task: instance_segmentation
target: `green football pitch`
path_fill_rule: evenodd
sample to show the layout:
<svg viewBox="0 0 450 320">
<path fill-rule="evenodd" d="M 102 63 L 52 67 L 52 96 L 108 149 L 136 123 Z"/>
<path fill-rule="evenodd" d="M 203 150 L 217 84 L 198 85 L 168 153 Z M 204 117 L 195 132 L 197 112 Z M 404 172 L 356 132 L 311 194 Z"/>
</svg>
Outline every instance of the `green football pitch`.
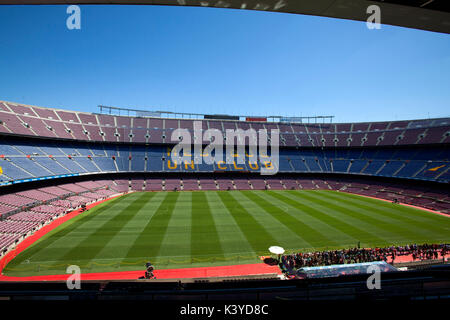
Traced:
<svg viewBox="0 0 450 320">
<path fill-rule="evenodd" d="M 361 246 L 368 247 L 413 243 L 441 243 L 450 241 L 450 218 L 413 208 L 378 200 L 340 192 L 319 190 L 296 191 L 250 190 L 242 191 L 147 192 L 131 193 L 103 203 L 57 227 L 20 254 L 7 265 L 4 274 L 12 276 L 64 274 L 68 265 L 79 265 L 83 273 L 117 271 L 142 270 L 146 261 L 150 261 L 159 269 L 251 263 L 260 262 L 260 256 L 269 256 L 268 247 L 275 245 L 282 246 L 289 252 L 355 247 L 359 241 Z"/>
</svg>

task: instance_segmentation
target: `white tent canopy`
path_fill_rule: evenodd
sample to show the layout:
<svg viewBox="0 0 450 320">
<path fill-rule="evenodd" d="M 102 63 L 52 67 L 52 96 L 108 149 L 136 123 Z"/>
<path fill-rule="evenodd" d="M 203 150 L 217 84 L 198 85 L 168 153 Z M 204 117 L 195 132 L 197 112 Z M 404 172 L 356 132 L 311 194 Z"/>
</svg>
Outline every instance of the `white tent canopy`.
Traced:
<svg viewBox="0 0 450 320">
<path fill-rule="evenodd" d="M 281 247 L 277 246 L 271 246 L 270 248 L 269 246 L 269 251 L 274 254 L 283 254 L 285 251 L 285 249 Z"/>
</svg>

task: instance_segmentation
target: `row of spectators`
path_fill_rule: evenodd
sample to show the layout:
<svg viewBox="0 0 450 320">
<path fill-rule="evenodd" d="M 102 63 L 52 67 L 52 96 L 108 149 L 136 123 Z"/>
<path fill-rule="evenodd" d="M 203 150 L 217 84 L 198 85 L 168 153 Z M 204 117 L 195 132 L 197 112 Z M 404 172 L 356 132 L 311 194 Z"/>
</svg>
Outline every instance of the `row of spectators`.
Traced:
<svg viewBox="0 0 450 320">
<path fill-rule="evenodd" d="M 443 259 L 446 254 L 450 253 L 450 244 L 424 244 L 420 245 L 414 244 L 403 246 L 393 246 L 382 248 L 354 248 L 338 250 L 314 252 L 308 253 L 298 253 L 281 256 L 281 263 L 288 269 L 295 269 L 305 267 L 324 266 L 328 265 L 382 261 L 388 262 L 388 259 L 395 263 L 396 256 L 411 255 L 413 260 L 418 260 L 439 259 L 439 254 Z"/>
</svg>

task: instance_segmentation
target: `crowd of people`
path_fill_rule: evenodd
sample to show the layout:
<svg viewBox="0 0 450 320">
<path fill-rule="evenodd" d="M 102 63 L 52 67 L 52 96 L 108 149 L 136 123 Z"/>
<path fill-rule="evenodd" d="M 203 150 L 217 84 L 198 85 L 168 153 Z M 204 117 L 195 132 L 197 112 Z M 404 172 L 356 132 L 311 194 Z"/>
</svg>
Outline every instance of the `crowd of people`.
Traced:
<svg viewBox="0 0 450 320">
<path fill-rule="evenodd" d="M 424 244 L 420 245 L 414 244 L 402 246 L 393 246 L 382 248 L 354 248 L 338 250 L 291 254 L 281 256 L 281 263 L 288 269 L 296 269 L 304 267 L 325 266 L 327 265 L 383 261 L 391 263 L 395 262 L 396 257 L 404 255 L 411 255 L 413 260 L 426 260 L 444 258 L 446 254 L 450 254 L 450 244 Z"/>
</svg>

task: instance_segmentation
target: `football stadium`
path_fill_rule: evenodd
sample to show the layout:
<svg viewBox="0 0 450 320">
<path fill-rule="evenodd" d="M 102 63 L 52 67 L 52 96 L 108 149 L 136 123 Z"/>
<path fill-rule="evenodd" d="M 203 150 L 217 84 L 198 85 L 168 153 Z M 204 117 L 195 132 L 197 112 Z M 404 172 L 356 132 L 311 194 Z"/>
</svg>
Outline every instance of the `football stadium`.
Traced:
<svg viewBox="0 0 450 320">
<path fill-rule="evenodd" d="M 215 113 L 160 111 L 101 105 L 91 112 L 0 100 L 0 297 L 16 290 L 20 292 L 50 290 L 54 296 L 67 294 L 66 281 L 75 269 L 81 278 L 82 295 L 114 295 L 122 297 L 136 291 L 149 299 L 186 297 L 178 291 L 181 285 L 193 299 L 274 299 L 281 298 L 310 300 L 310 290 L 316 290 L 317 299 L 342 298 L 354 299 L 363 290 L 366 297 L 380 298 L 365 288 L 369 266 L 379 268 L 391 286 L 384 295 L 448 297 L 448 259 L 450 255 L 450 116 L 395 121 L 387 114 L 386 121 L 336 122 L 333 116 L 287 116 L 281 107 L 276 115 L 233 114 L 219 110 Z M 392 24 L 446 33 L 448 27 L 406 17 Z M 312 14 L 295 7 L 290 12 Z M 448 15 L 447 11 L 436 8 L 432 12 Z M 342 13 L 322 14 L 339 18 Z M 259 136 L 258 146 L 250 139 Z M 336 293 L 343 287 L 353 289 Z M 240 8 L 236 0 L 231 7 Z"/>
<path fill-rule="evenodd" d="M 277 174 L 260 175 L 260 166 L 276 167 L 262 158 L 253 163 L 247 147 L 241 162 L 237 150 L 232 163 L 196 164 L 192 161 L 179 164 L 172 160 L 172 132 L 180 128 L 192 131 L 195 120 L 169 118 L 121 116 L 60 110 L 1 101 L 2 131 L 0 153 L 2 194 L 0 198 L 2 214 L 2 252 L 13 259 L 2 268 L 3 279 L 28 276 L 44 279 L 46 275 L 65 275 L 67 266 L 78 265 L 84 273 L 121 279 L 138 278 L 147 260 L 157 266 L 161 277 L 183 276 L 184 267 L 188 278 L 195 267 L 200 278 L 208 274 L 208 267 L 234 265 L 242 268 L 223 268 L 223 276 L 240 274 L 281 273 L 273 268 L 262 269 L 264 257 L 270 256 L 269 246 L 281 246 L 289 253 L 342 249 L 357 247 L 370 248 L 432 243 L 441 244 L 448 242 L 450 199 L 448 195 L 450 118 L 388 122 L 358 123 L 314 123 L 306 124 L 269 121 L 265 119 L 221 120 L 224 116 L 204 115 L 201 126 L 223 132 L 228 129 L 278 129 L 280 134 L 279 160 Z M 50 230 L 21 250 L 21 244 L 44 229 Z"/>
</svg>

